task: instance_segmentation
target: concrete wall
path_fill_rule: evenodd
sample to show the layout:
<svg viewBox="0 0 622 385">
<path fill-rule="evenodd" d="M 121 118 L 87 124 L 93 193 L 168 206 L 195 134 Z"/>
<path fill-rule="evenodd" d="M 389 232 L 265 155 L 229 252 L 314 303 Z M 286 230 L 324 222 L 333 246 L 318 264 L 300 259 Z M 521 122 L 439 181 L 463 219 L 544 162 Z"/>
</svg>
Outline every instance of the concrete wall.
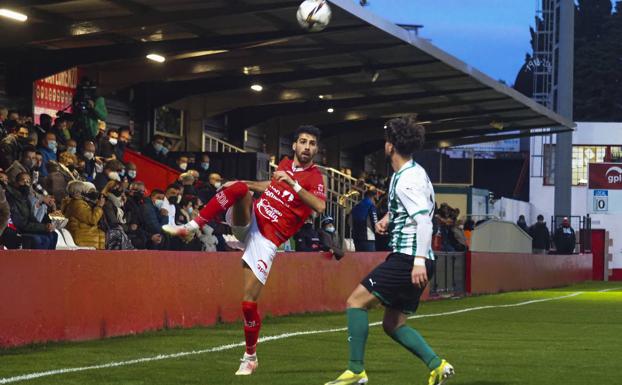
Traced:
<svg viewBox="0 0 622 385">
<path fill-rule="evenodd" d="M 471 236 L 471 251 L 476 252 L 518 253 L 523 253 L 530 254 L 532 250 L 532 238 L 514 223 L 494 220 L 490 220 L 476 227 Z"/>
</svg>

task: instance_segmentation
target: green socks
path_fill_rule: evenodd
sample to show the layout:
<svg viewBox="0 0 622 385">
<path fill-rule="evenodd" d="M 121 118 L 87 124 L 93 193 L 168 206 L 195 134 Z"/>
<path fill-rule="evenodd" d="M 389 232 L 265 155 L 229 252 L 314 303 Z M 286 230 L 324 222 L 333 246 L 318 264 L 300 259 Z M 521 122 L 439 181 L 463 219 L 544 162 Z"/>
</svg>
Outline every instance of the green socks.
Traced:
<svg viewBox="0 0 622 385">
<path fill-rule="evenodd" d="M 423 338 L 416 330 L 405 325 L 395 330 L 391 336 L 393 339 L 419 358 L 427 365 L 430 370 L 437 368 L 441 364 L 441 360 L 430 347 Z"/>
<path fill-rule="evenodd" d="M 350 353 L 348 369 L 357 374 L 361 373 L 364 369 L 364 357 L 365 347 L 368 335 L 369 326 L 367 310 L 358 308 L 349 308 L 347 311 L 348 335 L 349 349 Z"/>
</svg>

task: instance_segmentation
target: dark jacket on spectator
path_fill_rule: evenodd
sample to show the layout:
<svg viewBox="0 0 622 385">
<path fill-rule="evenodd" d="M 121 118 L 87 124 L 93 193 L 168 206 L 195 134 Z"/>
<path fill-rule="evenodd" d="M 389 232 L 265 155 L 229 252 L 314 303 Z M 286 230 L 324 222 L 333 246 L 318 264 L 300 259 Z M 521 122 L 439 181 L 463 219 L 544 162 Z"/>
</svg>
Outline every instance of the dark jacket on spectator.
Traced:
<svg viewBox="0 0 622 385">
<path fill-rule="evenodd" d="M 8 202 L 6 198 L 4 189 L 0 185 L 0 237 L 7 225 L 10 214 L 10 207 Z"/>
<path fill-rule="evenodd" d="M 295 251 L 301 252 L 320 251 L 321 249 L 320 238 L 318 232 L 314 228 L 312 223 L 305 223 L 301 229 L 295 235 Z"/>
<path fill-rule="evenodd" d="M 31 174 L 18 160 L 15 160 L 5 171 L 8 177 L 9 181 L 9 183 L 14 182 L 17 175 L 23 172 L 27 172 Z"/>
<path fill-rule="evenodd" d="M 532 237 L 532 249 L 539 249 L 550 250 L 550 233 L 548 228 L 545 222 L 538 222 L 533 225 L 529 228 L 529 233 Z"/>
<path fill-rule="evenodd" d="M 319 233 L 320 242 L 322 251 L 328 251 L 332 250 L 334 255 L 335 259 L 340 260 L 344 256 L 344 252 L 339 243 L 339 239 L 336 232 L 330 233 L 320 228 Z"/>
<path fill-rule="evenodd" d="M 574 250 L 576 243 L 576 238 L 574 229 L 571 227 L 564 228 L 563 226 L 559 226 L 555 232 L 554 237 L 554 242 L 556 247 L 557 253 L 562 254 L 572 254 Z"/>
<path fill-rule="evenodd" d="M 161 227 L 166 224 L 168 224 L 168 216 L 162 215 L 160 214 L 160 210 L 154 205 L 151 199 L 145 197 L 145 202 L 141 207 L 141 211 L 143 224 L 143 228 L 149 236 L 161 233 Z"/>
<path fill-rule="evenodd" d="M 167 163 L 162 159 L 164 158 L 161 154 L 161 152 L 157 152 L 152 143 L 149 143 L 142 149 L 141 154 L 157 161 L 159 161 L 162 163 Z"/>
<path fill-rule="evenodd" d="M 41 222 L 36 219 L 34 213 L 29 197 L 24 195 L 18 190 L 9 185 L 7 188 L 7 199 L 10 206 L 11 218 L 12 222 L 20 233 L 41 234 L 48 233 L 46 225 L 51 222 L 49 218 L 46 214 Z"/>
<path fill-rule="evenodd" d="M 130 196 L 129 196 L 123 208 L 125 216 L 125 219 L 127 230 L 126 232 L 135 249 L 147 249 L 147 233 L 143 229 L 141 208 L 143 201 Z"/>
<path fill-rule="evenodd" d="M 49 173 L 43 180 L 42 186 L 49 194 L 54 196 L 56 202 L 62 202 L 62 201 L 66 194 L 66 188 L 69 181 L 65 176 L 65 175 L 58 170 Z"/>
<path fill-rule="evenodd" d="M 376 208 L 371 198 L 365 198 L 352 209 L 352 237 L 354 240 L 371 241 L 375 241 L 375 226 L 378 221 L 378 218 Z"/>
<path fill-rule="evenodd" d="M 28 143 L 25 141 L 20 141 L 20 139 L 13 135 L 9 135 L 0 141 L 0 168 L 5 170 L 15 161 L 19 159 L 21 151 L 23 145 Z"/>
<path fill-rule="evenodd" d="M 98 191 L 102 191 L 103 189 L 110 180 L 107 175 L 106 176 L 103 172 L 98 174 L 97 174 L 95 179 L 93 182 Z"/>
<path fill-rule="evenodd" d="M 37 148 L 39 152 L 40 151 L 43 157 L 43 161 L 39 170 L 42 177 L 46 177 L 48 174 L 47 165 L 49 161 L 54 160 L 52 161 L 57 161 L 57 155 L 55 152 L 44 146 L 40 146 Z"/>
<path fill-rule="evenodd" d="M 109 142 L 109 137 L 107 136 L 103 136 L 100 140 L 98 146 L 97 155 L 102 157 L 106 159 L 111 158 L 113 154 L 114 155 L 116 156 L 116 149 L 118 145 L 118 144 L 114 146 Z"/>
</svg>

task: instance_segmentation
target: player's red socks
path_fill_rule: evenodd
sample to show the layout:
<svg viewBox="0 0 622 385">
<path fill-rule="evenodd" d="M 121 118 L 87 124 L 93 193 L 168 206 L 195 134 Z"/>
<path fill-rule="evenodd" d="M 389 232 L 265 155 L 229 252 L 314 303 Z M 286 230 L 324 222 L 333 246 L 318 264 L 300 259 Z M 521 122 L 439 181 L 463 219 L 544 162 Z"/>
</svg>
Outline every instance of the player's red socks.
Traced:
<svg viewBox="0 0 622 385">
<path fill-rule="evenodd" d="M 258 312 L 257 307 L 257 302 L 242 301 L 242 307 L 244 318 L 244 330 L 246 342 L 246 353 L 250 355 L 255 354 L 258 339 L 261 326 L 261 319 Z"/>
<path fill-rule="evenodd" d="M 201 229 L 207 222 L 212 220 L 219 215 L 225 213 L 227 209 L 234 205 L 238 201 L 247 195 L 249 191 L 248 186 L 243 182 L 237 181 L 230 186 L 218 192 L 200 211 L 198 216 L 194 220 Z"/>
</svg>

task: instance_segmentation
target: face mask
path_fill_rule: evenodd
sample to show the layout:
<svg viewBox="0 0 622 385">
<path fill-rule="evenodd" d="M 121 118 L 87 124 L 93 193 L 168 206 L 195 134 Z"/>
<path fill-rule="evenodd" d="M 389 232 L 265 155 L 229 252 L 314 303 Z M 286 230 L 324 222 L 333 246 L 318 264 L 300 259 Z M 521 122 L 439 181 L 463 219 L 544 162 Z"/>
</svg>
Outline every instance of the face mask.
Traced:
<svg viewBox="0 0 622 385">
<path fill-rule="evenodd" d="M 94 153 L 92 152 L 84 152 L 83 154 L 85 159 L 86 158 L 88 160 L 92 160 L 94 157 Z"/>
<path fill-rule="evenodd" d="M 116 146 L 118 142 L 118 139 L 114 138 L 110 138 L 109 141 L 110 144 L 114 146 Z"/>
<path fill-rule="evenodd" d="M 144 198 L 144 194 L 142 192 L 138 191 L 132 194 L 132 197 L 137 201 L 139 201 L 143 199 Z"/>
<path fill-rule="evenodd" d="M 49 141 L 48 143 L 48 147 L 51 151 L 56 152 L 57 148 L 57 142 L 55 141 Z"/>
<path fill-rule="evenodd" d="M 193 207 L 189 207 L 187 210 L 188 213 L 191 214 L 192 214 L 193 210 Z"/>
<path fill-rule="evenodd" d="M 30 186 L 28 185 L 20 185 L 18 188 L 21 194 L 26 195 L 28 195 L 30 192 Z"/>
<path fill-rule="evenodd" d="M 71 154 L 76 154 L 76 147 L 68 147 L 67 149 L 67 153 L 68 152 Z"/>
<path fill-rule="evenodd" d="M 325 229 L 326 232 L 330 233 L 334 233 L 335 231 L 335 227 L 333 226 L 327 226 Z"/>
<path fill-rule="evenodd" d="M 215 182 L 214 185 L 215 188 L 217 189 L 221 187 L 222 183 L 220 182 Z"/>
<path fill-rule="evenodd" d="M 123 169 L 119 171 L 119 174 L 121 177 L 125 175 L 125 169 Z"/>
<path fill-rule="evenodd" d="M 167 198 L 168 202 L 173 205 L 178 203 L 178 196 L 171 196 Z"/>
<path fill-rule="evenodd" d="M 156 143 L 155 145 L 154 143 L 154 149 L 157 151 L 155 152 L 159 152 L 163 150 L 163 145 L 158 143 Z"/>
<path fill-rule="evenodd" d="M 103 164 L 98 164 L 96 163 L 95 165 L 95 169 L 96 173 L 102 173 L 103 171 Z"/>
<path fill-rule="evenodd" d="M 155 201 L 155 206 L 159 209 L 161 209 L 164 203 L 164 201 L 160 199 L 159 199 Z"/>
<path fill-rule="evenodd" d="M 187 169 L 188 163 L 180 163 L 179 165 L 180 169 L 185 170 Z"/>
<path fill-rule="evenodd" d="M 128 176 L 133 179 L 136 178 L 137 172 L 136 170 L 128 170 Z"/>
<path fill-rule="evenodd" d="M 118 172 L 112 172 L 108 173 L 108 178 L 111 180 L 119 181 L 120 182 L 121 180 Z"/>
<path fill-rule="evenodd" d="M 162 151 L 161 149 L 163 155 L 166 155 L 169 151 L 169 149 L 165 147 L 162 147 Z"/>
<path fill-rule="evenodd" d="M 202 162 L 201 165 L 201 167 L 205 170 L 209 169 L 209 167 L 210 163 L 208 162 Z"/>
</svg>

